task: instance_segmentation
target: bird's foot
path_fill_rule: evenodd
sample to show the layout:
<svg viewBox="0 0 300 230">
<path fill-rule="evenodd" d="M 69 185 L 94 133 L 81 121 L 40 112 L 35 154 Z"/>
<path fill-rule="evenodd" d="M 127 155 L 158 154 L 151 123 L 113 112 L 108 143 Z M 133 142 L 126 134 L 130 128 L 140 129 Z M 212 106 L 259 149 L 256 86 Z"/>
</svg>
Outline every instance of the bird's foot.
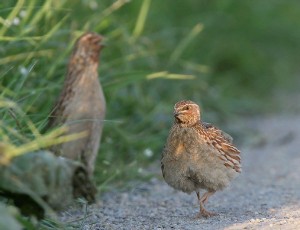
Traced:
<svg viewBox="0 0 300 230">
<path fill-rule="evenodd" d="M 208 210 L 202 209 L 200 212 L 200 213 L 203 217 L 207 218 L 217 215 L 216 213 L 207 211 Z"/>
<path fill-rule="evenodd" d="M 217 215 L 217 213 L 206 211 L 208 210 L 202 209 L 195 217 L 195 219 L 198 219 L 203 217 L 207 218 Z"/>
</svg>

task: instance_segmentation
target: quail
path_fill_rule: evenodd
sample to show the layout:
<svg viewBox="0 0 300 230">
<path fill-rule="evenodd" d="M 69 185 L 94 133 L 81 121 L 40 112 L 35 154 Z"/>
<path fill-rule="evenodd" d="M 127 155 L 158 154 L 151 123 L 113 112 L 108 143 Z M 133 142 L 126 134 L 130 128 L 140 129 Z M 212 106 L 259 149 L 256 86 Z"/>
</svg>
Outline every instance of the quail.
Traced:
<svg viewBox="0 0 300 230">
<path fill-rule="evenodd" d="M 96 158 L 99 148 L 106 108 L 106 103 L 102 88 L 98 78 L 99 55 L 103 47 L 103 36 L 89 32 L 78 38 L 73 49 L 69 62 L 67 72 L 62 90 L 56 104 L 53 109 L 49 118 L 48 128 L 60 126 L 64 125 L 68 127 L 67 135 L 82 132 L 86 132 L 86 136 L 80 139 L 55 146 L 52 150 L 58 155 L 74 160 L 81 161 L 86 168 L 90 176 L 92 176 Z"/>
<path fill-rule="evenodd" d="M 200 205 L 200 210 L 196 217 L 209 217 L 216 214 L 206 210 L 204 206 L 210 197 L 217 191 L 224 189 L 241 171 L 241 163 L 240 152 L 232 143 L 232 139 L 230 135 L 210 124 L 201 121 L 199 106 L 194 102 L 189 100 L 185 100 L 176 103 L 174 107 L 174 122 L 162 153 L 161 164 L 161 168 L 164 180 L 173 188 L 189 194 L 195 191 Z M 207 190 L 201 197 L 200 190 Z"/>
</svg>

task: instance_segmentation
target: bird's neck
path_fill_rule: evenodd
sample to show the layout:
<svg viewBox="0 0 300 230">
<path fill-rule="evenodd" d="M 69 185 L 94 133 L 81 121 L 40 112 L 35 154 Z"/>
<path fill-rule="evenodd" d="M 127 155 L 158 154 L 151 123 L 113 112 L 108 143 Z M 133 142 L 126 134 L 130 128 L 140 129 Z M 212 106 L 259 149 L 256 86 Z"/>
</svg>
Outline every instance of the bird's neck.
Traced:
<svg viewBox="0 0 300 230">
<path fill-rule="evenodd" d="M 193 119 L 185 120 L 181 120 L 177 118 L 175 118 L 174 123 L 175 124 L 180 126 L 181 127 L 186 127 L 184 128 L 190 127 L 194 127 L 194 126 L 199 124 L 200 123 L 201 123 L 200 119 L 195 117 Z"/>
<path fill-rule="evenodd" d="M 197 125 L 198 122 L 194 123 L 196 122 L 188 123 L 190 122 L 185 122 L 177 121 L 175 118 L 174 124 L 180 127 L 185 128 L 191 128 Z"/>
<path fill-rule="evenodd" d="M 70 60 L 68 67 L 68 78 L 72 78 L 76 77 L 77 78 L 81 76 L 85 76 L 87 72 L 89 76 L 89 77 L 93 77 L 96 74 L 90 74 L 92 73 L 96 73 L 98 69 L 99 63 L 98 59 L 97 61 L 89 58 L 77 57 L 72 57 Z"/>
</svg>

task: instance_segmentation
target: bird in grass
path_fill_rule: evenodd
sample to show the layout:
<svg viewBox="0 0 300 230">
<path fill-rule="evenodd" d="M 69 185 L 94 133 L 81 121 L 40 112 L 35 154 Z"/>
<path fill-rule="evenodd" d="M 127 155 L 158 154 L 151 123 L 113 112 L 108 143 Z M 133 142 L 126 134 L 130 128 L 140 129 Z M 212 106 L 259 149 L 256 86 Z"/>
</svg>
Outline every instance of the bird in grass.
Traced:
<svg viewBox="0 0 300 230">
<path fill-rule="evenodd" d="M 67 73 L 61 93 L 54 108 L 51 113 L 48 125 L 51 128 L 66 125 L 68 128 L 67 134 L 73 134 L 81 132 L 86 132 L 86 136 L 80 139 L 55 146 L 52 150 L 58 155 L 82 162 L 86 167 L 90 176 L 93 174 L 96 157 L 99 149 L 106 108 L 106 103 L 102 88 L 98 78 L 99 55 L 103 47 L 103 36 L 91 32 L 85 34 L 78 38 L 74 47 L 69 61 Z"/>
<path fill-rule="evenodd" d="M 216 214 L 206 210 L 204 206 L 210 197 L 217 191 L 224 189 L 241 171 L 241 163 L 240 152 L 232 143 L 232 139 L 230 135 L 210 124 L 201 121 L 200 110 L 199 106 L 195 102 L 188 100 L 184 100 L 175 104 L 174 109 L 174 123 L 170 131 L 162 154 L 161 163 L 161 168 L 164 179 L 171 187 L 189 194 L 195 191 L 201 208 L 196 217 L 209 217 Z M 207 191 L 201 197 L 199 191 L 203 189 Z"/>
</svg>

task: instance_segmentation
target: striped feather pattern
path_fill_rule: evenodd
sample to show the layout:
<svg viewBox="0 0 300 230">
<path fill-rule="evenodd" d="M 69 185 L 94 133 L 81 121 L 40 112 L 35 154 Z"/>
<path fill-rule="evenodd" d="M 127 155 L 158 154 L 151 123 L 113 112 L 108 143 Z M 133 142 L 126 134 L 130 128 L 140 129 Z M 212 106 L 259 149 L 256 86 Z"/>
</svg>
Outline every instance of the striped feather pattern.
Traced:
<svg viewBox="0 0 300 230">
<path fill-rule="evenodd" d="M 218 156 L 223 162 L 224 160 L 224 165 L 227 167 L 232 168 L 237 172 L 241 173 L 241 163 L 240 152 L 232 143 L 232 139 L 230 135 L 226 133 L 212 125 L 211 124 L 203 123 L 200 121 L 195 127 L 197 130 L 202 139 L 206 141 L 206 143 L 217 150 L 219 154 Z"/>
</svg>

